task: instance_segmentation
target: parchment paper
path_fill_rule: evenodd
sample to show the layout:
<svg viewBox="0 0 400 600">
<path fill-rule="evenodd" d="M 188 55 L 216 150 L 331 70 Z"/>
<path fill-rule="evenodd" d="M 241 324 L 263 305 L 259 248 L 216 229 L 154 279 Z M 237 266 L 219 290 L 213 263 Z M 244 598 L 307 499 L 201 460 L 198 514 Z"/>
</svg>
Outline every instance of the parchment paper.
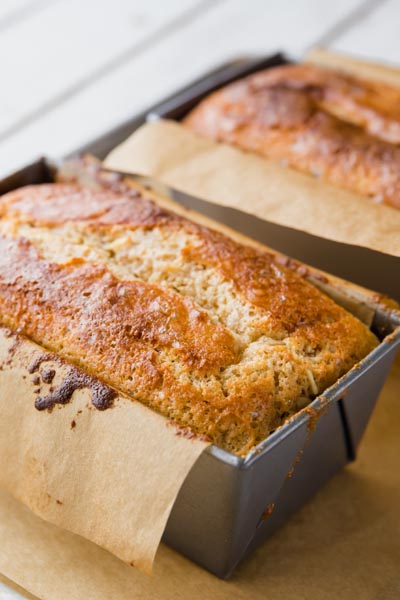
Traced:
<svg viewBox="0 0 400 600">
<path fill-rule="evenodd" d="M 312 48 L 305 56 L 305 62 L 310 62 L 317 65 L 328 68 L 337 69 L 344 72 L 364 78 L 383 82 L 398 87 L 400 86 L 400 68 L 393 66 L 389 66 L 385 64 L 367 61 L 359 59 L 343 54 L 331 51 L 324 48 Z"/>
<path fill-rule="evenodd" d="M 0 484 L 38 515 L 49 521 L 83 536 L 106 548 L 124 560 L 146 571 L 150 571 L 155 554 L 176 496 L 191 467 L 208 444 L 178 436 L 175 427 L 167 425 L 167 421 L 144 406 L 120 394 L 113 407 L 101 412 L 91 405 L 89 389 L 76 390 L 70 403 L 55 407 L 51 413 L 35 409 L 34 402 L 38 395 L 33 392 L 38 386 L 32 381 L 37 373 L 30 373 L 29 368 L 35 358 L 43 354 L 42 348 L 22 338 L 20 344 L 16 345 L 14 336 L 8 336 L 5 329 L 0 329 Z M 50 360 L 42 362 L 41 369 L 54 367 L 56 375 L 51 385 L 55 387 L 64 379 L 70 367 Z M 40 383 L 41 395 L 48 393 L 50 384 Z M 4 550 L 4 538 L 0 535 L 0 545 Z"/>
<path fill-rule="evenodd" d="M 388 206 L 376 204 L 366 198 L 329 185 L 271 161 L 224 144 L 216 143 L 195 134 L 173 121 L 161 120 L 143 125 L 124 142 L 113 150 L 105 160 L 105 166 L 112 169 L 154 177 L 171 186 L 220 205 L 231 206 L 269 221 L 333 240 L 362 246 L 400 257 L 400 211 Z"/>
<path fill-rule="evenodd" d="M 43 600 L 250 600 L 397 600 L 400 594 L 400 470 L 397 462 L 400 452 L 400 404 L 399 400 L 400 370 L 393 369 L 383 391 L 361 447 L 357 461 L 333 478 L 308 505 L 291 518 L 289 522 L 238 568 L 230 582 L 221 581 L 161 544 L 152 578 L 146 576 L 90 542 L 41 520 L 5 493 L 0 493 L 0 572 Z"/>
</svg>

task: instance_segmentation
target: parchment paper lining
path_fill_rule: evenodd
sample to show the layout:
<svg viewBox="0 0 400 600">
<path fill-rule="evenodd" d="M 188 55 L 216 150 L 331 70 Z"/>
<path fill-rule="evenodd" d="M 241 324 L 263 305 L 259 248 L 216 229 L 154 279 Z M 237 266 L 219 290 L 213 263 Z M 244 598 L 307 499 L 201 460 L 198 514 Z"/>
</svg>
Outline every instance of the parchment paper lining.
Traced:
<svg viewBox="0 0 400 600">
<path fill-rule="evenodd" d="M 318 180 L 251 153 L 246 153 L 225 144 L 219 144 L 194 134 L 175 121 L 161 120 L 143 125 L 126 140 L 109 154 L 104 163 L 107 168 L 153 177 L 177 189 L 212 202 L 242 210 L 265 220 L 340 242 L 354 244 L 396 256 L 400 256 L 400 211 L 388 206 L 375 203 L 369 199 L 326 184 Z"/>
<path fill-rule="evenodd" d="M 0 486 L 8 490 L 39 516 L 59 526 L 79 534 L 107 549 L 123 560 L 149 572 L 171 510 L 180 488 L 193 464 L 207 446 L 205 442 L 180 436 L 174 426 L 168 426 L 166 420 L 141 404 L 119 394 L 112 407 L 105 410 L 96 410 L 90 400 L 90 391 L 86 388 L 76 390 L 68 404 L 55 406 L 51 412 L 38 410 L 34 407 L 38 386 L 42 395 L 66 380 L 71 367 L 64 362 L 47 359 L 32 373 L 32 363 L 46 351 L 24 338 L 10 335 L 6 329 L 0 327 Z M 57 372 L 51 384 L 43 383 L 43 369 L 53 369 Z"/>
</svg>

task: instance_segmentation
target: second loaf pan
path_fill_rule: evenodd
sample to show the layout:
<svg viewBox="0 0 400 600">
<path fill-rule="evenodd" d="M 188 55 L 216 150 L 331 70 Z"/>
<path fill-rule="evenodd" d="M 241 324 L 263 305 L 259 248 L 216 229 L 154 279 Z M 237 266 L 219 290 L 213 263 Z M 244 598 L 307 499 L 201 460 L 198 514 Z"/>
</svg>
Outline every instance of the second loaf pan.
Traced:
<svg viewBox="0 0 400 600">
<path fill-rule="evenodd" d="M 396 299 L 400 302 L 400 258 L 392 256 L 362 247 L 333 241 L 263 220 L 262 238 L 256 238 L 287 255 L 348 280 Z M 123 141 L 148 119 L 157 117 L 180 120 L 201 100 L 210 93 L 231 82 L 261 70 L 290 62 L 284 54 L 278 53 L 271 56 L 260 58 L 240 58 L 227 63 L 208 73 L 163 101 L 149 108 L 139 115 L 135 115 L 126 122 L 84 146 L 79 151 L 90 152 L 102 160 L 117 145 Z M 243 213 L 241 219 L 236 219 L 234 224 L 224 221 L 228 224 L 235 227 L 247 235 L 252 236 L 253 223 L 250 215 Z M 221 211 L 211 208 L 213 214 L 207 213 L 218 220 Z M 207 210 L 206 203 L 203 210 Z"/>
<path fill-rule="evenodd" d="M 181 489 L 172 511 L 162 540 L 189 558 L 222 578 L 229 577 L 239 562 L 265 540 L 319 489 L 335 473 L 356 457 L 357 449 L 380 391 L 400 344 L 400 314 L 375 303 L 367 293 L 363 303 L 371 318 L 371 328 L 381 340 L 380 345 L 368 356 L 286 424 L 272 434 L 251 453 L 243 459 L 214 446 L 209 447 L 190 472 Z M 0 182 L 0 194 L 24 185 L 53 181 L 52 170 L 45 160 L 40 160 Z M 325 290 L 347 305 L 348 299 L 342 288 L 328 281 Z"/>
</svg>

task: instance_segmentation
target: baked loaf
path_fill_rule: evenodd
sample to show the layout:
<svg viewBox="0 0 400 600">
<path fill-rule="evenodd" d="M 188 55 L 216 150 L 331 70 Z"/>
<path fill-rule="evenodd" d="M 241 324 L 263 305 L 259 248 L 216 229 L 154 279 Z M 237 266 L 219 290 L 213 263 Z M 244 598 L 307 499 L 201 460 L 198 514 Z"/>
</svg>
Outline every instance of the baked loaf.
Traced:
<svg viewBox="0 0 400 600">
<path fill-rule="evenodd" d="M 400 148 L 395 145 L 400 143 L 400 89 L 379 83 L 366 81 L 310 65 L 288 65 L 265 70 L 229 85 L 205 98 L 184 120 L 184 124 L 198 134 L 223 142 L 233 144 L 242 149 L 255 152 L 348 189 L 400 208 Z"/>
<path fill-rule="evenodd" d="M 48 184 L 22 188 L 6 195 L 0 201 L 0 321 L 83 368 L 87 372 L 167 417 L 182 429 L 205 437 L 223 448 L 242 455 L 341 376 L 378 344 L 368 328 L 295 272 L 276 261 L 274 255 L 237 242 L 218 232 L 169 211 L 131 188 L 93 190 L 74 184 Z"/>
</svg>

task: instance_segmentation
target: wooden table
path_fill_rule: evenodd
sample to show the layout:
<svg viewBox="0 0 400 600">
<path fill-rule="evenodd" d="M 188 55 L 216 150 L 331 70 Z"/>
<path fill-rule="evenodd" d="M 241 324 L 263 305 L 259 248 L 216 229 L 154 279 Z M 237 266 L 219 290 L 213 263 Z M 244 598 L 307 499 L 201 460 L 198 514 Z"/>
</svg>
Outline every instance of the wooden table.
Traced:
<svg viewBox="0 0 400 600">
<path fill-rule="evenodd" d="M 310 46 L 320 44 L 357 55 L 400 63 L 400 4 L 394 0 L 335 0 L 331 3 L 320 0 L 177 0 L 147 0 L 143 3 L 136 0 L 0 0 L 0 177 L 43 154 L 56 157 L 71 151 L 155 102 L 224 60 L 243 54 L 266 54 L 282 49 L 296 59 Z M 0 582 L 0 600 L 13 600 L 24 597 Z"/>
</svg>

